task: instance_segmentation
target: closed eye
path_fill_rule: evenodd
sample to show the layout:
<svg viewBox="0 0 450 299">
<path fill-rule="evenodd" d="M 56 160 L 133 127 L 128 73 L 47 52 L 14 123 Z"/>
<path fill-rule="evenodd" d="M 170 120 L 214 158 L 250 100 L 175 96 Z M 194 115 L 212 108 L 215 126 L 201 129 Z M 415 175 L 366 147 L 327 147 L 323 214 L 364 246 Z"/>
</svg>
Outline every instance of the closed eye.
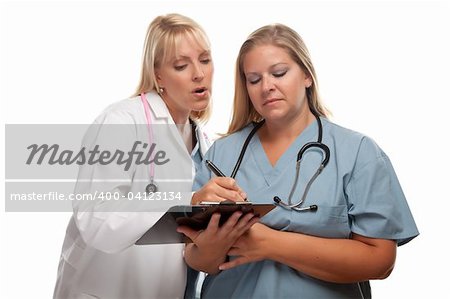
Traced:
<svg viewBox="0 0 450 299">
<path fill-rule="evenodd" d="M 287 70 L 282 71 L 273 73 L 273 76 L 279 78 L 279 77 L 283 77 L 287 72 Z"/>
<path fill-rule="evenodd" d="M 255 80 L 248 80 L 249 83 L 253 85 L 258 83 L 260 80 L 259 78 Z"/>
<path fill-rule="evenodd" d="M 261 79 L 261 77 L 255 74 L 250 74 L 247 78 L 248 83 L 253 85 L 258 83 Z"/>
<path fill-rule="evenodd" d="M 175 65 L 174 68 L 175 70 L 180 71 L 184 70 L 187 66 L 187 64 L 182 64 L 184 65 Z"/>
</svg>

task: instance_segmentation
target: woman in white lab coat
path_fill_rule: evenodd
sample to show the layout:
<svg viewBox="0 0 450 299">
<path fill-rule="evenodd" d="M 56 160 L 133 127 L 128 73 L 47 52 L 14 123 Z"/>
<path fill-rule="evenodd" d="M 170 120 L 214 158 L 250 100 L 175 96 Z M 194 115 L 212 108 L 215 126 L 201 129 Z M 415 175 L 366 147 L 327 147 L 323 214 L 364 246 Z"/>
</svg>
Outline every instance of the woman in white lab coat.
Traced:
<svg viewBox="0 0 450 299">
<path fill-rule="evenodd" d="M 138 246 L 134 244 L 160 217 L 165 208 L 178 204 L 189 204 L 193 175 L 208 147 L 208 142 L 197 124 L 206 120 L 209 115 L 213 69 L 208 38 L 203 30 L 196 22 L 182 15 L 172 14 L 155 18 L 148 28 L 144 49 L 141 81 L 134 97 L 117 102 L 106 109 L 94 122 L 84 141 L 87 146 L 105 142 L 108 128 L 115 128 L 114 141 L 123 144 L 128 141 L 139 140 L 164 148 L 171 163 L 168 167 L 140 164 L 132 165 L 125 169 L 123 164 L 94 165 L 83 165 L 80 169 L 76 192 L 109 195 L 110 200 L 79 201 L 74 204 L 74 212 L 70 220 L 62 249 L 54 298 L 180 298 L 184 296 L 186 284 L 186 267 L 182 257 L 184 245 L 178 244 Z M 170 195 L 173 199 L 162 201 L 138 200 L 157 193 L 144 193 L 149 183 L 157 186 L 159 194 L 166 198 Z M 116 196 L 124 200 L 114 200 Z"/>
</svg>

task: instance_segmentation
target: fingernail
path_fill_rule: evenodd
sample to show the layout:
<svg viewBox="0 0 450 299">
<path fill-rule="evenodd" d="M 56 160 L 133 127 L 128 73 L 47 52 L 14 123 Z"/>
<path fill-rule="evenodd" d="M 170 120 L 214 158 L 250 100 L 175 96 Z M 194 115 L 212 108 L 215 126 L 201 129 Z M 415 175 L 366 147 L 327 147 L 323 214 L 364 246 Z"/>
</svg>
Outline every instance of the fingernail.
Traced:
<svg viewBox="0 0 450 299">
<path fill-rule="evenodd" d="M 220 271 L 224 270 L 224 267 L 223 266 L 219 266 L 219 270 L 222 270 Z"/>
<path fill-rule="evenodd" d="M 242 192 L 241 195 L 244 199 L 247 199 L 247 194 L 244 192 Z"/>
</svg>

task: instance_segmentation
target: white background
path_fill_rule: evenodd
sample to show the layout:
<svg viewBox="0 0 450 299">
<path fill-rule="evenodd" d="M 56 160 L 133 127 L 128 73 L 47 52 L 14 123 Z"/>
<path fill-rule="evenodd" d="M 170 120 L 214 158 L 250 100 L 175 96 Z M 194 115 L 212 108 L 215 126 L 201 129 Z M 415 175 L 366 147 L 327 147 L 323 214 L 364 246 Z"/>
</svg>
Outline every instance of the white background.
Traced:
<svg viewBox="0 0 450 299">
<path fill-rule="evenodd" d="M 215 69 L 213 98 L 214 114 L 206 129 L 212 134 L 225 131 L 230 117 L 233 88 L 234 63 L 239 47 L 249 33 L 266 23 L 279 22 L 289 25 L 299 32 L 308 46 L 315 64 L 324 101 L 334 114 L 332 121 L 371 136 L 389 155 L 396 170 L 421 234 L 410 243 L 398 249 L 396 268 L 387 280 L 372 282 L 374 298 L 438 298 L 447 292 L 448 246 L 444 244 L 448 235 L 449 193 L 447 188 L 449 163 L 448 103 L 450 96 L 447 86 L 449 79 L 449 4 L 445 2 L 391 1 L 326 2 L 236 1 L 218 2 L 157 1 L 135 2 L 16 2 L 1 2 L 0 13 L 0 58 L 1 140 L 4 140 L 4 124 L 35 123 L 90 123 L 108 105 L 131 95 L 138 83 L 144 36 L 149 22 L 158 15 L 173 12 L 185 14 L 196 20 L 204 27 L 211 39 Z M 48 298 L 52 296 L 61 247 L 70 213 L 6 213 L 2 207 L 0 229 L 2 279 L 0 283 L 0 298 Z M 0 148 L 1 164 L 4 170 L 4 146 Z M 3 170 L 0 174 L 3 182 L 6 177 Z M 4 194 L 2 182 L 0 192 Z"/>
</svg>

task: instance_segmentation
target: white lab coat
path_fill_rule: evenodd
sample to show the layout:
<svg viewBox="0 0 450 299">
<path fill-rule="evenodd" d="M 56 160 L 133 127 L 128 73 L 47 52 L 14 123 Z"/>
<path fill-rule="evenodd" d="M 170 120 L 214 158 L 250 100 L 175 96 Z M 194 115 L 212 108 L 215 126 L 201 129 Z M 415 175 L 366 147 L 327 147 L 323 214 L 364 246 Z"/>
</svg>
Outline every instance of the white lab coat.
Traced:
<svg viewBox="0 0 450 299">
<path fill-rule="evenodd" d="M 111 212 L 103 213 L 99 212 L 97 203 L 82 203 L 74 204 L 74 212 L 68 225 L 60 259 L 57 282 L 55 287 L 54 298 L 178 298 L 183 298 L 186 282 L 186 267 L 182 256 L 184 244 L 152 245 L 140 246 L 134 245 L 135 241 L 158 220 L 163 213 L 148 209 L 148 202 L 142 203 L 141 211 L 115 210 L 114 202 L 107 203 Z M 154 91 L 146 94 L 152 113 L 152 124 L 173 125 L 164 127 L 168 129 L 164 136 L 165 144 L 170 143 L 179 156 L 177 158 L 180 164 L 177 168 L 177 172 L 185 172 L 192 179 L 195 171 L 194 154 L 203 156 L 209 146 L 209 142 L 197 127 L 196 134 L 198 142 L 190 156 L 183 141 L 163 100 Z M 135 127 L 137 134 L 141 134 L 147 123 L 143 106 L 139 97 L 121 101 L 110 106 L 94 122 L 100 124 L 128 124 Z M 125 173 L 122 165 L 112 177 L 124 178 L 113 189 L 122 192 L 143 192 L 149 178 L 149 166 L 140 165 Z M 155 168 L 154 179 L 159 185 L 159 191 L 165 191 L 164 183 L 159 184 L 159 180 L 166 181 L 175 174 Z M 180 187 L 185 194 L 191 194 L 192 180 Z M 184 196 L 182 201 L 175 201 L 170 205 L 181 204 L 189 204 L 190 196 Z M 84 171 L 98 171 L 98 166 L 94 166 Z M 114 166 L 108 165 L 108 172 L 115 172 Z M 135 180 L 135 178 L 146 178 L 146 180 Z"/>
</svg>

